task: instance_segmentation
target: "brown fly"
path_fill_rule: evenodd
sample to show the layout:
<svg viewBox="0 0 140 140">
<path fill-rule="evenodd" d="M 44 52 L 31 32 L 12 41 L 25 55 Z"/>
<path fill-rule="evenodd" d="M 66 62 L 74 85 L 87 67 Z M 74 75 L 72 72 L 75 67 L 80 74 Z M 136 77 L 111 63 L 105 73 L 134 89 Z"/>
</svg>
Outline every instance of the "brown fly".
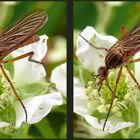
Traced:
<svg viewBox="0 0 140 140">
<path fill-rule="evenodd" d="M 31 43 L 33 43 L 39 40 L 39 36 L 35 34 L 38 31 L 45 25 L 48 19 L 48 17 L 45 11 L 41 10 L 35 10 L 28 13 L 24 16 L 18 20 L 14 23 L 10 25 L 10 26 L 0 33 L 0 67 L 3 73 L 3 74 L 11 86 L 12 89 L 15 95 L 21 104 L 25 112 L 26 119 L 25 117 L 26 123 L 27 121 L 27 111 L 16 90 L 10 79 L 6 73 L 2 64 L 16 61 L 26 57 L 29 57 L 29 61 L 31 61 L 45 65 L 42 63 L 32 59 L 32 57 L 34 53 L 32 51 L 17 57 L 10 60 L 5 60 L 4 58 L 13 51 L 15 50 Z"/>
<path fill-rule="evenodd" d="M 129 74 L 134 81 L 137 85 L 140 91 L 140 86 L 138 82 L 130 70 L 128 66 L 129 63 L 133 63 L 138 62 L 140 61 L 140 58 L 134 60 L 130 60 L 139 50 L 140 52 L 140 24 L 139 24 L 133 28 L 130 32 L 126 33 L 126 30 L 124 26 L 122 26 L 122 30 L 121 31 L 122 37 L 108 50 L 105 48 L 100 48 L 92 44 L 82 36 L 80 35 L 83 39 L 93 47 L 96 49 L 101 49 L 107 51 L 107 54 L 105 58 L 105 66 L 100 66 L 98 69 L 98 75 L 100 83 L 99 90 L 101 89 L 103 81 L 106 81 L 108 88 L 111 90 L 112 94 L 112 99 L 110 105 L 110 107 L 105 120 L 103 127 L 103 131 L 104 131 L 106 124 L 107 121 L 110 114 L 113 102 L 116 97 L 115 92 L 116 94 L 117 87 L 122 74 L 122 68 L 125 66 Z M 110 70 L 115 68 L 119 68 L 119 71 L 117 76 L 116 83 L 114 90 L 111 89 L 107 80 L 108 75 Z"/>
</svg>

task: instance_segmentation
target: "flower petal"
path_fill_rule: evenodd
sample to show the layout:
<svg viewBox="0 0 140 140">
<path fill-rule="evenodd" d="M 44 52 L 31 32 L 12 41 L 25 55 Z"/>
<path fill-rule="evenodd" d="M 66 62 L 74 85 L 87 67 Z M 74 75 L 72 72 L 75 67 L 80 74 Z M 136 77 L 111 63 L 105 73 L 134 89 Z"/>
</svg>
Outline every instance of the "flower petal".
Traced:
<svg viewBox="0 0 140 140">
<path fill-rule="evenodd" d="M 11 124 L 4 122 L 0 122 L 0 128 L 5 127 Z"/>
<path fill-rule="evenodd" d="M 88 102 L 87 97 L 85 94 L 85 91 L 84 93 L 85 88 L 83 84 L 81 83 L 80 82 L 77 78 L 74 78 L 74 112 L 80 115 L 84 115 L 88 113 L 87 102 Z"/>
<path fill-rule="evenodd" d="M 135 76 L 138 81 L 140 81 L 140 62 L 136 62 L 135 64 L 134 62 L 134 66 Z M 139 52 L 135 54 L 134 59 L 136 59 L 140 58 L 140 52 Z"/>
<path fill-rule="evenodd" d="M 58 91 L 62 92 L 62 95 L 63 93 L 65 97 L 66 95 L 66 63 L 62 64 L 53 69 L 52 73 L 51 74 L 50 81 L 56 84 L 56 89 L 57 87 Z"/>
<path fill-rule="evenodd" d="M 112 133 L 116 132 L 121 129 L 124 128 L 134 125 L 134 123 L 130 122 L 121 122 L 117 123 L 114 127 L 110 122 L 111 121 L 107 121 L 105 129 L 105 132 L 110 133 Z M 102 130 L 103 128 L 104 121 L 101 121 L 101 124 L 98 120 L 98 119 L 92 116 L 88 115 L 84 115 L 85 120 L 92 126 L 98 129 Z"/>
<path fill-rule="evenodd" d="M 104 60 L 107 53 L 105 50 L 98 50 L 94 48 L 82 38 L 79 35 L 78 40 L 78 47 L 76 53 L 76 54 L 78 57 L 78 58 L 83 65 L 83 66 L 92 71 L 96 73 L 97 73 L 98 67 L 104 65 Z M 118 40 L 115 37 L 111 36 L 104 35 L 97 33 L 95 29 L 89 26 L 87 26 L 83 31 L 81 34 L 82 36 L 90 42 L 94 39 L 94 42 L 92 44 L 97 47 L 103 47 L 108 49 Z"/>
<path fill-rule="evenodd" d="M 15 80 L 17 85 L 19 86 L 25 84 L 31 83 L 39 80 L 45 77 L 46 73 L 44 67 L 40 64 L 39 64 L 29 61 L 28 60 L 29 57 L 22 59 L 17 61 L 16 60 L 14 64 L 15 66 L 15 71 L 14 80 Z M 41 37 L 40 35 L 40 40 L 36 42 L 25 46 L 26 47 L 19 48 L 19 49 L 12 52 L 13 57 L 19 56 L 28 52 L 34 52 L 32 59 L 37 61 L 41 61 L 42 59 L 45 55 L 47 51 L 47 41 L 48 37 L 46 35 L 42 35 Z"/>
<path fill-rule="evenodd" d="M 39 122 L 39 121 L 47 115 L 50 111 L 53 105 L 61 105 L 62 103 L 62 97 L 60 93 L 59 92 L 55 92 L 55 93 L 48 94 L 39 96 L 37 96 L 23 100 L 23 102 L 26 108 L 28 117 L 27 123 L 31 124 Z M 20 127 L 20 126 L 24 120 L 25 123 L 25 113 L 21 105 L 18 100 L 15 106 L 16 114 L 16 127 Z"/>
</svg>

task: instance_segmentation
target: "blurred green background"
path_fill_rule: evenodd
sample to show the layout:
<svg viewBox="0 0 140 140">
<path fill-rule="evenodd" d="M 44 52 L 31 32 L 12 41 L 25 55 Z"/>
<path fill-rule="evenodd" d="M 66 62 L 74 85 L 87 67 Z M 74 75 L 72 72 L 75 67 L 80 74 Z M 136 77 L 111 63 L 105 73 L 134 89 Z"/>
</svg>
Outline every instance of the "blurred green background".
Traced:
<svg viewBox="0 0 140 140">
<path fill-rule="evenodd" d="M 83 1 L 75 1 L 74 4 L 74 22 L 74 43 L 75 51 L 77 46 L 76 45 L 78 34 L 83 31 L 85 27 L 90 26 L 95 27 L 96 31 L 102 34 L 111 35 L 119 39 L 121 36 L 121 26 L 124 25 L 128 31 L 140 22 L 140 2 L 120 2 L 122 1 L 116 2 L 103 2 Z M 77 129 L 78 125 L 75 125 L 79 120 L 79 118 L 77 119 L 78 115 L 74 121 L 75 123 L 74 125 L 74 133 L 77 138 L 85 136 L 94 138 L 98 137 L 101 138 L 100 132 L 96 134 L 95 133 L 95 129 L 94 129 L 85 123 L 84 126 L 86 127 L 81 128 L 81 132 L 77 134 L 78 130 Z M 115 133 L 106 135 L 104 138 L 124 138 L 126 137 L 128 132 L 126 130 L 126 136 L 121 130 Z M 135 134 L 129 134 L 129 138 L 140 138 L 140 132 L 136 132 Z M 79 62 L 76 57 L 74 59 L 75 65 Z M 76 68 L 75 66 L 75 70 L 76 72 Z"/>
<path fill-rule="evenodd" d="M 140 2 L 121 2 L 118 4 L 114 2 L 114 4 L 107 2 L 86 2 L 80 1 L 82 2 L 74 2 L 74 29 L 82 30 L 87 26 L 92 26 L 95 28 L 99 27 L 99 26 L 104 30 L 106 34 L 110 34 L 118 38 L 120 37 L 121 26 L 124 25 L 125 25 L 128 31 L 134 26 L 140 22 Z M 98 30 L 99 30 L 101 31 L 102 30 L 98 28 Z"/>
<path fill-rule="evenodd" d="M 43 61 L 46 65 L 47 73 L 47 78 L 49 78 L 52 70 L 57 66 L 62 63 L 66 61 L 66 2 L 62 1 L 54 2 L 47 2 L 43 1 L 30 2 L 24 2 L 20 1 L 22 2 L 0 2 L 0 29 L 4 29 L 11 23 L 22 16 L 29 11 L 33 9 L 44 9 L 48 14 L 49 18 L 47 23 L 38 33 L 38 35 L 41 35 L 46 34 L 49 38 L 48 42 L 47 43 L 48 47 L 48 51 L 47 54 L 43 60 Z M 19 129 L 12 133 L 8 135 L 3 133 L 0 130 L 0 138 L 65 138 L 66 136 L 66 106 L 64 103 L 63 105 L 55 108 L 49 113 L 49 115 L 41 121 L 39 123 L 32 125 L 27 124 L 23 124 Z"/>
</svg>

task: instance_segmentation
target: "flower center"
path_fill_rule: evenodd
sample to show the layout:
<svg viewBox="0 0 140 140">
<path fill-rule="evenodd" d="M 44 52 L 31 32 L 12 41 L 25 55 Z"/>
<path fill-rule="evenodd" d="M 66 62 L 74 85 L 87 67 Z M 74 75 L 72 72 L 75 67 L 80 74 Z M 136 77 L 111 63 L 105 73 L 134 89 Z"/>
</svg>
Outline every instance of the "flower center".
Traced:
<svg viewBox="0 0 140 140">
<path fill-rule="evenodd" d="M 8 107 L 11 107 L 12 99 L 11 94 L 12 96 L 12 91 L 9 83 L 3 75 L 1 71 L 0 72 L 0 114 L 1 114 L 6 110 L 7 110 Z M 8 73 L 7 70 L 6 72 Z M 1 119 L 1 115 L 0 117 Z"/>
<path fill-rule="evenodd" d="M 130 76 L 125 68 L 124 67 L 119 83 L 118 82 L 116 93 L 115 92 L 116 97 L 113 102 L 113 103 L 111 111 L 112 116 L 114 114 L 120 117 L 120 115 L 121 117 L 124 110 L 128 110 L 134 103 L 134 95 L 137 95 L 139 92 L 138 88 L 136 84 Z M 98 113 L 96 112 L 104 114 L 108 113 L 112 97 L 112 93 L 107 84 L 105 80 L 99 93 L 98 90 L 99 86 L 100 85 L 96 84 L 100 82 L 97 79 L 95 82 L 93 81 L 89 81 L 87 86 L 86 89 L 86 94 L 88 97 L 88 108 L 91 113 L 92 114 L 96 115 Z M 111 70 L 107 78 L 109 84 L 113 92 L 116 85 L 116 80 L 118 73 L 118 69 L 113 69 L 115 70 Z"/>
</svg>

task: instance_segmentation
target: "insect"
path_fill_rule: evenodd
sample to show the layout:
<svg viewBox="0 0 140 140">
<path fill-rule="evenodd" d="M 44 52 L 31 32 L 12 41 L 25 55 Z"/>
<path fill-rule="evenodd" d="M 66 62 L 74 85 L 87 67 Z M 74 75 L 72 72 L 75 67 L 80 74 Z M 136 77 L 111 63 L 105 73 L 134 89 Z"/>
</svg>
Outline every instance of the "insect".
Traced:
<svg viewBox="0 0 140 140">
<path fill-rule="evenodd" d="M 101 89 L 103 81 L 106 81 L 108 87 L 112 93 L 112 99 L 110 105 L 109 110 L 105 119 L 103 127 L 103 132 L 105 129 L 106 123 L 110 114 L 113 102 L 115 98 L 117 98 L 115 94 L 117 89 L 118 84 L 122 74 L 122 68 L 125 66 L 129 74 L 134 81 L 137 85 L 140 91 L 140 86 L 138 82 L 130 70 L 128 66 L 129 63 L 133 63 L 138 62 L 140 61 L 140 58 L 134 60 L 130 60 L 139 50 L 140 52 L 140 24 L 136 25 L 131 31 L 127 33 L 126 30 L 126 29 L 123 25 L 121 31 L 122 36 L 111 48 L 107 50 L 106 48 L 100 48 L 92 44 L 81 35 L 80 36 L 88 43 L 93 47 L 96 49 L 101 49 L 108 52 L 105 58 L 105 66 L 100 66 L 98 69 L 98 73 L 97 77 L 99 77 L 100 84 L 98 92 Z M 116 82 L 114 90 L 111 89 L 107 80 L 108 75 L 110 70 L 115 68 L 119 68 L 119 71 L 116 80 Z"/>
<path fill-rule="evenodd" d="M 2 71 L 3 74 L 9 83 L 13 92 L 21 104 L 24 110 L 26 118 L 25 119 L 27 123 L 27 111 L 16 90 L 10 79 L 6 73 L 3 66 L 4 63 L 7 63 L 16 61 L 26 57 L 29 57 L 29 61 L 31 61 L 45 65 L 41 62 L 39 62 L 35 60 L 32 60 L 32 55 L 33 57 L 34 52 L 29 52 L 20 56 L 18 56 L 10 60 L 5 60 L 4 58 L 13 51 L 19 48 L 23 47 L 28 44 L 33 43 L 39 40 L 39 36 L 35 33 L 38 31 L 45 25 L 48 19 L 48 16 L 45 11 L 41 10 L 33 10 L 25 15 L 14 23 L 13 22 L 10 26 L 0 33 L 0 67 Z"/>
</svg>

